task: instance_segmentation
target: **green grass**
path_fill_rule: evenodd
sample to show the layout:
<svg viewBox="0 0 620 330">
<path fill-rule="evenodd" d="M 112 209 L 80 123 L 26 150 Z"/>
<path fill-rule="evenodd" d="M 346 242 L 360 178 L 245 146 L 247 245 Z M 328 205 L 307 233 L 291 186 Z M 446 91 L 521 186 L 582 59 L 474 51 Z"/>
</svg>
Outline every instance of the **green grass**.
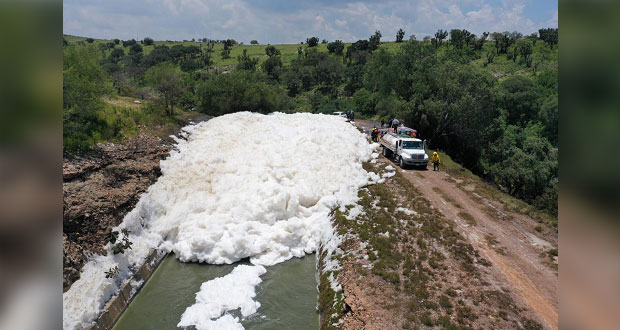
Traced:
<svg viewBox="0 0 620 330">
<path fill-rule="evenodd" d="M 508 58 L 506 54 L 502 54 L 495 57 L 494 61 L 486 66 L 484 65 L 487 61 L 486 56 L 487 52 L 495 50 L 494 44 L 493 42 L 489 42 L 484 45 L 483 49 L 476 54 L 481 58 L 472 61 L 471 63 L 476 66 L 489 71 L 489 72 L 501 75 L 500 81 L 501 80 L 513 74 L 518 73 L 522 75 L 531 76 L 533 73 L 532 68 L 528 68 L 521 60 L 519 56 L 516 62 Z M 540 71 L 547 69 L 553 66 L 557 66 L 558 60 L 558 48 L 556 45 L 552 50 L 547 46 L 540 39 L 532 49 L 532 54 L 538 54 L 546 56 L 537 70 Z"/>
<path fill-rule="evenodd" d="M 138 108 L 127 107 L 108 104 L 106 103 L 105 108 L 97 115 L 111 127 L 117 131 L 112 138 L 114 140 L 119 140 L 125 137 L 130 137 L 137 134 L 141 126 L 150 126 L 170 124 L 174 122 L 174 118 L 166 115 L 162 108 L 151 104 L 145 104 L 145 106 Z"/>
<path fill-rule="evenodd" d="M 468 224 L 471 226 L 476 226 L 477 224 L 477 223 L 473 216 L 468 213 L 464 212 L 459 212 L 458 215 L 461 218 Z"/>
<path fill-rule="evenodd" d="M 507 58 L 507 54 L 502 54 L 495 57 L 494 62 L 486 66 L 486 53 L 491 50 L 495 50 L 493 42 L 487 42 L 484 46 L 482 50 L 475 52 L 475 56 L 471 63 L 475 66 L 482 68 L 499 77 L 500 80 L 505 78 L 512 74 L 533 75 L 532 69 L 528 67 L 519 59 L 515 62 Z M 214 52 L 211 53 L 213 62 L 211 67 L 218 67 L 234 65 L 238 64 L 237 57 L 243 54 L 244 49 L 250 57 L 259 59 L 259 64 L 266 60 L 265 49 L 268 44 L 251 45 L 247 44 L 233 46 L 230 53 L 230 58 L 226 59 L 222 58 L 221 53 L 224 45 L 219 43 L 214 46 Z M 533 54 L 544 54 L 545 58 L 538 69 L 540 71 L 557 65 L 558 59 L 558 46 L 550 50 L 540 39 L 533 48 Z M 306 48 L 307 44 L 274 44 L 274 46 L 281 51 L 281 56 L 282 60 L 285 65 L 289 63 L 298 56 L 298 47 Z M 156 41 L 150 46 L 142 45 L 138 39 L 145 55 L 150 53 L 156 45 L 166 45 L 170 47 L 180 44 L 187 46 L 192 45 L 206 48 L 206 44 L 199 42 L 183 41 Z M 395 52 L 399 51 L 401 46 L 407 43 L 386 42 L 382 42 L 379 47 L 385 49 L 391 52 Z M 88 38 L 78 36 L 64 35 L 64 38 L 71 44 L 83 42 Z M 327 52 L 327 44 L 320 44 L 313 48 L 321 52 Z M 445 43 L 438 49 L 438 55 L 442 56 L 448 49 Z M 111 42 L 113 40 L 99 39 L 95 39 L 94 44 Z M 126 54 L 129 52 L 129 47 L 123 47 L 122 43 L 116 46 L 118 48 L 124 48 Z M 345 54 L 346 48 L 352 43 L 345 43 Z"/>
<path fill-rule="evenodd" d="M 175 130 L 174 127 L 182 124 L 186 117 L 193 115 L 177 108 L 174 116 L 169 116 L 162 107 L 149 101 L 145 101 L 140 107 L 134 107 L 104 103 L 103 109 L 98 112 L 97 116 L 101 124 L 97 130 L 92 132 L 91 138 L 94 143 L 107 142 L 116 142 L 121 141 L 126 138 L 136 136 L 141 130 L 148 129 L 153 130 L 159 127 L 167 127 L 166 131 Z M 165 132 L 165 136 L 170 135 Z"/>
<path fill-rule="evenodd" d="M 219 43 L 215 45 L 211 54 L 213 62 L 211 67 L 217 67 L 235 65 L 238 63 L 237 57 L 243 54 L 243 50 L 247 50 L 247 55 L 253 58 L 258 58 L 260 63 L 267 59 L 265 52 L 267 44 L 253 45 L 234 45 L 231 50 L 229 59 L 222 59 L 221 53 L 224 45 Z M 281 53 L 281 57 L 284 64 L 289 63 L 298 56 L 298 47 L 307 48 L 306 44 L 278 44 L 274 45 Z M 185 46 L 194 45 L 200 47 L 206 48 L 206 44 L 199 42 L 193 42 L 189 41 L 185 42 L 174 41 L 170 42 L 164 41 L 155 41 L 153 45 L 142 45 L 138 39 L 138 43 L 142 46 L 144 55 L 149 54 L 157 45 L 165 45 L 169 47 L 180 44 Z M 88 38 L 83 37 L 64 35 L 65 39 L 71 44 L 83 42 Z M 327 52 L 327 44 L 320 44 L 313 48 L 321 52 Z M 95 39 L 94 44 L 103 44 L 111 42 L 113 40 L 99 39 Z M 123 48 L 127 55 L 130 47 L 123 47 L 121 42 L 115 48 Z M 351 44 L 345 44 L 345 49 Z"/>
</svg>

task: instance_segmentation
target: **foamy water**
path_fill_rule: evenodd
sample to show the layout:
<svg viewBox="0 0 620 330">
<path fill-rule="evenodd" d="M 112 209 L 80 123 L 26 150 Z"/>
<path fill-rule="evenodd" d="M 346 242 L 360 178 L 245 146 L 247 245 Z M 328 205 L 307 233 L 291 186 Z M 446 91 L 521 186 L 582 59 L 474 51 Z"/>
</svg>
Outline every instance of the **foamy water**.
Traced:
<svg viewBox="0 0 620 330">
<path fill-rule="evenodd" d="M 218 117 L 206 122 L 184 128 L 186 140 L 179 140 L 175 151 L 161 163 L 162 175 L 143 195 L 133 211 L 128 214 L 118 229 L 125 228 L 131 231 L 129 237 L 134 246 L 123 255 L 108 255 L 94 258 L 85 265 L 81 278 L 63 295 L 64 329 L 81 329 L 91 324 L 107 300 L 117 292 L 122 282 L 131 276 L 133 265 L 140 264 L 153 248 L 172 252 L 182 261 L 195 261 L 216 264 L 229 264 L 248 257 L 253 265 L 268 266 L 316 251 L 320 245 L 332 250 L 337 248 L 338 238 L 334 235 L 329 216 L 332 208 L 357 202 L 357 189 L 367 184 L 383 180 L 377 174 L 365 172 L 361 164 L 372 159 L 375 144 L 368 144 L 366 137 L 353 126 L 336 116 L 304 114 L 281 114 L 263 115 L 245 112 Z M 206 325 L 187 322 L 205 330 L 222 322 L 237 328 L 238 320 L 226 313 L 228 307 L 210 312 L 217 317 L 194 317 Z M 244 270 L 245 276 L 233 277 L 236 284 L 254 286 L 262 267 Z M 122 271 L 117 279 L 106 279 L 104 271 L 117 265 Z M 240 295 L 246 300 L 238 306 L 252 306 L 252 295 Z M 217 295 L 211 305 L 217 307 Z"/>
</svg>

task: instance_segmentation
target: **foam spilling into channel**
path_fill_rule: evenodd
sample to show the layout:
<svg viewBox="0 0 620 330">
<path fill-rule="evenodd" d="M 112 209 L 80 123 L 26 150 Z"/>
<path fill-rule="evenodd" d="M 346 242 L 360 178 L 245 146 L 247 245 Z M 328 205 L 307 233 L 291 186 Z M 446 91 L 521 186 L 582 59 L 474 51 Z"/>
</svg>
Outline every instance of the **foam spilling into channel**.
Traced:
<svg viewBox="0 0 620 330">
<path fill-rule="evenodd" d="M 249 257 L 252 264 L 268 266 L 316 251 L 320 245 L 337 247 L 329 213 L 334 207 L 356 203 L 358 189 L 365 185 L 384 180 L 374 173 L 367 173 L 362 167 L 362 162 L 371 160 L 376 144 L 369 144 L 364 134 L 338 116 L 303 114 L 277 114 L 265 115 L 245 112 L 226 115 L 184 128 L 186 140 L 178 139 L 177 150 L 161 163 L 162 176 L 141 197 L 135 208 L 124 219 L 118 229 L 129 229 L 133 247 L 124 254 L 99 257 L 88 263 L 81 277 L 63 296 L 64 329 L 84 328 L 89 325 L 105 303 L 132 274 L 135 265 L 140 265 L 154 248 L 173 253 L 182 261 L 227 264 Z M 115 279 L 105 278 L 107 267 L 120 268 L 119 276 Z M 94 264 L 105 265 L 105 269 Z"/>
<path fill-rule="evenodd" d="M 196 303 L 185 310 L 177 326 L 182 327 L 195 326 L 197 330 L 222 329 L 243 329 L 238 318 L 233 317 L 229 314 L 222 315 L 223 313 L 234 310 L 239 309 L 242 316 L 248 316 L 256 312 L 261 303 L 252 300 L 256 297 L 255 286 L 261 282 L 260 275 L 264 274 L 267 270 L 262 266 L 255 266 L 241 265 L 236 267 L 230 274 L 205 282 L 201 286 L 200 290 L 196 295 Z"/>
</svg>

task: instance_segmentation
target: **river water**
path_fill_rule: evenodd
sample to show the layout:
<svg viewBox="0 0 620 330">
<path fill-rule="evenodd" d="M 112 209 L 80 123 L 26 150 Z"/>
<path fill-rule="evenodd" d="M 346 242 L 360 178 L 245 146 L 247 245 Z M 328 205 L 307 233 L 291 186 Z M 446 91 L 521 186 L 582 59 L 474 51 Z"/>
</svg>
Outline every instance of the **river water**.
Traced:
<svg viewBox="0 0 620 330">
<path fill-rule="evenodd" d="M 168 329 L 177 329 L 176 325 L 187 307 L 195 303 L 195 296 L 203 282 L 229 274 L 234 267 L 245 262 L 228 265 L 212 265 L 180 262 L 171 255 L 166 258 L 132 302 L 115 326 L 113 330 Z M 256 300 L 262 304 L 258 312 L 242 320 L 243 326 L 247 329 L 319 329 L 319 317 L 315 307 L 317 302 L 316 259 L 314 254 L 301 258 L 296 258 L 266 268 L 267 272 L 260 278 L 264 281 L 258 285 Z M 239 313 L 232 312 L 234 316 L 240 317 Z"/>
</svg>

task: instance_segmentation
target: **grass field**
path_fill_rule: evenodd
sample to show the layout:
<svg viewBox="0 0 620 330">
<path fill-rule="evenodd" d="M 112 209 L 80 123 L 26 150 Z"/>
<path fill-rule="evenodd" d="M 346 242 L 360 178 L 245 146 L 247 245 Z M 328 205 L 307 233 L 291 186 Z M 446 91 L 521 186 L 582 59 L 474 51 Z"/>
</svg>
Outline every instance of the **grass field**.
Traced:
<svg viewBox="0 0 620 330">
<path fill-rule="evenodd" d="M 222 59 L 221 53 L 223 49 L 223 44 L 217 43 L 214 47 L 214 52 L 211 53 L 213 62 L 212 66 L 217 67 L 221 66 L 234 65 L 238 63 L 237 57 L 243 54 L 243 50 L 247 50 L 248 55 L 254 58 L 259 58 L 261 64 L 267 58 L 265 51 L 266 45 L 234 45 L 231 50 L 229 59 Z M 274 46 L 281 51 L 281 57 L 284 64 L 289 63 L 298 56 L 298 47 L 306 47 L 306 45 L 298 44 L 279 44 Z M 198 46 L 206 49 L 206 44 L 199 42 L 177 42 L 155 41 L 154 45 L 147 46 L 140 44 L 143 48 L 144 55 L 149 53 L 158 45 L 165 45 L 169 47 L 180 44 L 187 46 L 192 45 Z M 71 44 L 85 41 L 87 37 L 81 37 L 65 35 L 65 39 Z M 320 44 L 315 48 L 321 52 L 327 52 L 327 44 Z M 95 39 L 94 44 L 111 42 L 113 40 Z M 124 47 L 120 43 L 116 48 L 123 48 L 127 54 L 130 47 Z M 351 44 L 348 42 L 344 49 Z"/>
<path fill-rule="evenodd" d="M 476 52 L 476 59 L 472 61 L 473 65 L 487 70 L 499 79 L 514 74 L 532 75 L 532 70 L 519 60 L 515 63 L 504 54 L 496 57 L 492 63 L 485 66 L 487 52 L 494 49 L 494 42 L 487 42 L 482 50 Z M 265 49 L 266 45 L 262 44 L 258 45 L 236 45 L 232 47 L 229 59 L 222 59 L 221 52 L 223 49 L 223 44 L 217 43 L 214 47 L 214 52 L 211 53 L 213 62 L 212 67 L 218 67 L 232 65 L 236 65 L 238 62 L 237 57 L 241 55 L 245 49 L 248 55 L 259 60 L 259 64 L 266 60 Z M 538 69 L 540 71 L 553 65 L 557 66 L 558 46 L 551 50 L 544 46 L 543 41 L 538 41 L 533 48 L 533 54 L 544 58 Z M 289 63 L 297 57 L 299 47 L 305 48 L 306 44 L 276 44 L 275 47 L 281 51 L 281 56 L 282 60 L 285 65 Z M 156 45 L 166 45 L 170 47 L 180 44 L 185 45 L 194 45 L 200 47 L 206 48 L 206 44 L 199 42 L 177 42 L 155 41 L 154 45 L 146 46 L 141 44 L 145 55 L 151 52 Z M 379 46 L 391 52 L 397 52 L 400 48 L 401 44 L 394 42 L 384 42 Z M 83 42 L 88 38 L 75 36 L 65 35 L 65 39 L 71 44 Z M 320 44 L 315 48 L 320 52 L 327 52 L 327 44 Z M 111 42 L 111 40 L 99 39 L 95 39 L 94 44 Z M 129 47 L 124 47 L 120 44 L 115 47 L 124 48 L 126 54 L 129 52 Z M 440 54 L 447 48 L 443 45 L 439 53 Z M 352 43 L 345 43 L 345 52 L 347 47 Z"/>
</svg>

